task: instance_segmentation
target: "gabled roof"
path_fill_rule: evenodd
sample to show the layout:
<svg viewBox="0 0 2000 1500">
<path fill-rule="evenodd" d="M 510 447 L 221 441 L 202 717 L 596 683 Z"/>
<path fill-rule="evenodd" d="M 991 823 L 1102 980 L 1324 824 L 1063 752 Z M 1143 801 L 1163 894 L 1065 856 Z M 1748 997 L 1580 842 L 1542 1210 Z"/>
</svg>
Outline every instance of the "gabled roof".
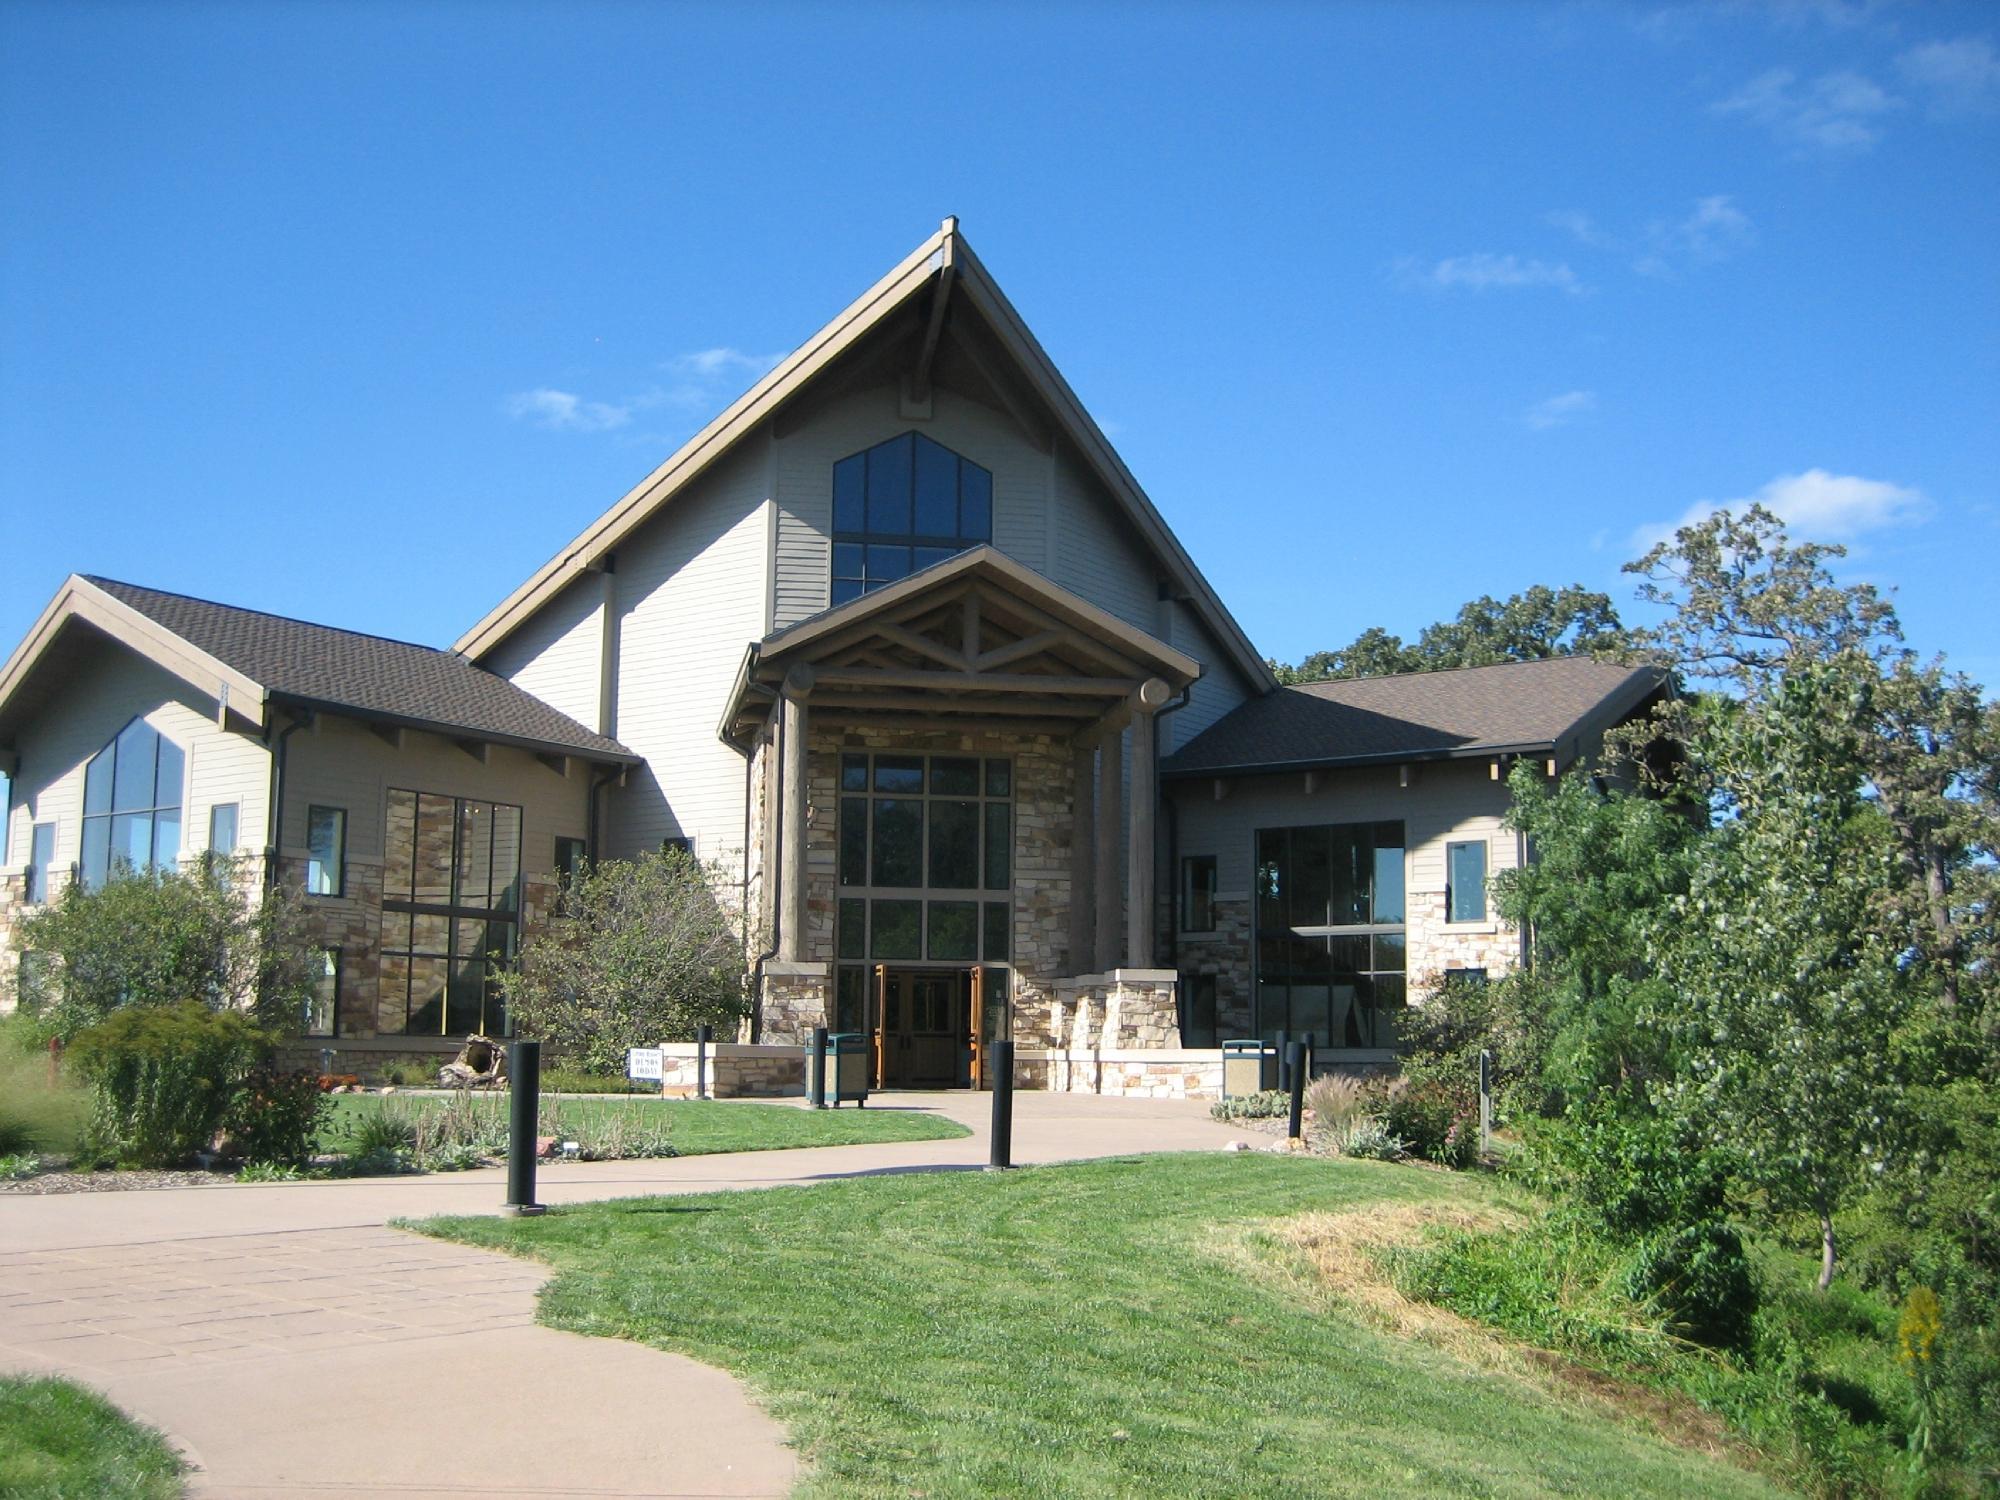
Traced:
<svg viewBox="0 0 2000 1500">
<path fill-rule="evenodd" d="M 1230 658 L 1257 688 L 1276 686 L 1269 669 L 1044 350 L 959 232 L 956 218 L 946 218 L 941 228 L 864 294 L 761 379 L 457 641 L 454 648 L 478 660 L 494 649 L 578 574 L 594 568 L 630 534 L 836 360 L 935 284 L 941 298 L 963 294 L 977 309 L 1019 371 L 1212 630 Z M 942 318 L 942 301 L 934 304 L 934 324 Z"/>
<path fill-rule="evenodd" d="M 1577 756 L 1577 740 L 1620 721 L 1667 686 L 1657 669 L 1625 666 L 1585 657 L 1561 657 L 1476 668 L 1331 681 L 1287 687 L 1239 706 L 1163 762 L 1162 776 L 1200 776 L 1520 753 L 1550 754 L 1564 764 Z"/>
<path fill-rule="evenodd" d="M 616 742 L 587 729 L 516 686 L 453 653 L 96 577 L 72 576 L 0 672 L 0 733 L 23 705 L 18 700 L 35 667 L 49 657 L 67 631 L 80 624 L 140 653 L 210 696 L 227 699 L 227 712 L 254 727 L 265 726 L 270 702 L 329 710 L 380 723 L 616 764 L 635 764 L 638 758 Z"/>
<path fill-rule="evenodd" d="M 1147 680 L 1158 678 L 1168 694 L 1187 688 L 1202 673 L 1200 663 L 990 547 L 980 545 L 774 633 L 749 647 L 719 731 L 724 739 L 741 743 L 760 724 L 788 674 L 805 668 L 814 713 L 856 711 L 869 723 L 888 713 L 907 713 L 945 724 L 974 716 L 1047 719 L 1065 733 L 1117 719 Z"/>
</svg>

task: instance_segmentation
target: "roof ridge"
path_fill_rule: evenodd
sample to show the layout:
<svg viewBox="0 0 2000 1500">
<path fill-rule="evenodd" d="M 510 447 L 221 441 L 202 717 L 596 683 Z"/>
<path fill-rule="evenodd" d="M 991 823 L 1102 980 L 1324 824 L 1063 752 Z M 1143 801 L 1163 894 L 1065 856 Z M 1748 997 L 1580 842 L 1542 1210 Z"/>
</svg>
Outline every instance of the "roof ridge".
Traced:
<svg viewBox="0 0 2000 1500">
<path fill-rule="evenodd" d="M 1308 682 L 1281 684 L 1284 688 L 1303 689 L 1340 684 L 1434 677 L 1470 672 L 1574 662 L 1583 662 L 1611 666 L 1628 665 L 1607 660 L 1592 653 L 1566 652 L 1543 657 L 1481 664 L 1469 666 L 1416 669 L 1401 672 L 1357 675 L 1345 677 L 1325 677 Z M 1630 664 L 1634 669 L 1644 664 Z"/>
<path fill-rule="evenodd" d="M 101 586 L 107 584 L 228 611 L 373 641 L 407 647 L 463 661 L 481 671 L 488 671 L 455 651 L 403 638 L 368 632 L 206 598 L 194 595 L 97 575 L 80 575 L 88 582 Z"/>
</svg>

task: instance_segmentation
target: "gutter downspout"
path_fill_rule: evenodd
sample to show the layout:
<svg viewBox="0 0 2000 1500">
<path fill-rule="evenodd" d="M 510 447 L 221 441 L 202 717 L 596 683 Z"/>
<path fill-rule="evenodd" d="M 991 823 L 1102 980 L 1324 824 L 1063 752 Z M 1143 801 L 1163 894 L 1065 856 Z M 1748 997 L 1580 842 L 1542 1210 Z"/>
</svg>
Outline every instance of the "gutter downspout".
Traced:
<svg viewBox="0 0 2000 1500">
<path fill-rule="evenodd" d="M 599 794 L 606 787 L 614 783 L 626 773 L 623 767 L 606 770 L 593 778 L 588 788 L 586 809 L 587 855 L 593 864 L 598 862 L 600 857 L 599 811 Z"/>
<path fill-rule="evenodd" d="M 1177 1030 L 1182 1030 L 1182 1046 L 1186 1045 L 1184 1027 L 1186 997 L 1182 994 L 1178 976 L 1179 917 L 1178 896 L 1178 825 L 1177 804 L 1167 795 L 1165 782 L 1156 773 L 1156 795 L 1165 809 L 1168 833 L 1168 871 L 1164 887 L 1169 899 L 1170 960 L 1177 975 L 1175 983 Z M 1171 700 L 1153 715 L 1151 729 L 1154 739 L 1154 765 L 1159 765 L 1159 724 L 1165 717 L 1186 707 L 1190 703 L 1193 683 L 1189 682 L 1176 699 Z"/>
<path fill-rule="evenodd" d="M 310 722 L 310 718 L 300 718 L 294 715 L 286 726 L 273 738 L 267 730 L 266 741 L 272 757 L 267 825 L 270 837 L 269 851 L 264 872 L 264 884 L 267 890 L 277 886 L 282 847 L 283 801 L 286 779 L 288 741 L 290 736 Z"/>
</svg>

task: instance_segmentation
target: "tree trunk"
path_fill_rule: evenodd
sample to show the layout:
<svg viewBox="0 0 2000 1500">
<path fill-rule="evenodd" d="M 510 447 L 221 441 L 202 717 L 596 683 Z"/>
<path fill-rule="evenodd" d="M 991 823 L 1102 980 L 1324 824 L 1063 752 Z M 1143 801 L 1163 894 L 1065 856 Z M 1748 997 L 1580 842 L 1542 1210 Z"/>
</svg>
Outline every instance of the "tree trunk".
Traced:
<svg viewBox="0 0 2000 1500">
<path fill-rule="evenodd" d="M 1822 1206 L 1819 1212 L 1819 1219 L 1822 1235 L 1822 1265 L 1817 1285 L 1820 1292 L 1824 1293 L 1830 1288 L 1836 1265 L 1836 1244 L 1835 1233 L 1830 1211 Z"/>
<path fill-rule="evenodd" d="M 1945 852 L 1933 842 L 1925 847 L 1923 856 L 1926 896 L 1942 969 L 1944 1004 L 1955 1010 L 1959 1004 L 1959 971 L 1961 954 L 1958 930 L 1951 911 L 1950 884 Z"/>
</svg>

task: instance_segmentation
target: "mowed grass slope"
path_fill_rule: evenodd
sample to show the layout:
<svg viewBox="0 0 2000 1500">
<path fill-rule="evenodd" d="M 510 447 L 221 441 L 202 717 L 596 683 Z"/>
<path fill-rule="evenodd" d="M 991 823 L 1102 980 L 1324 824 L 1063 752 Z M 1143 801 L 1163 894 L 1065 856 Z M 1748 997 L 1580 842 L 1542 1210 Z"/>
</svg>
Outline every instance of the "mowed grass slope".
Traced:
<svg viewBox="0 0 2000 1500">
<path fill-rule="evenodd" d="M 853 1108 L 809 1110 L 796 1105 L 609 1095 L 544 1101 L 545 1108 L 554 1104 L 566 1120 L 620 1112 L 639 1112 L 648 1125 L 664 1125 L 677 1152 L 682 1155 L 961 1138 L 971 1134 L 964 1126 L 938 1115 L 919 1110 Z M 390 1107 L 400 1112 L 441 1107 L 446 1101 L 442 1096 L 337 1094 L 319 1136 L 321 1149 L 335 1153 L 352 1149 L 354 1127 L 367 1115 Z M 510 1101 L 504 1093 L 472 1095 L 472 1107 L 492 1110 L 498 1129 L 505 1131 Z"/>
<path fill-rule="evenodd" d="M 811 1468 L 805 1492 L 826 1495 L 1644 1495 L 1704 1497 L 1769 1493 L 1759 1477 L 1668 1444 L 1585 1405 L 1570 1406 L 1506 1376 L 1473 1370 L 1432 1347 L 1379 1334 L 1296 1289 L 1304 1283 L 1257 1267 L 1286 1253 L 1253 1227 L 1283 1216 L 1393 1202 L 1477 1200 L 1484 1189 L 1467 1179 L 1369 1164 L 1219 1154 L 1172 1156 L 986 1174 L 903 1175 L 752 1193 L 614 1202 L 561 1211 L 539 1220 L 452 1219 L 422 1225 L 428 1233 L 547 1258 L 559 1273 L 542 1295 L 543 1320 L 569 1330 L 644 1340 L 736 1372 L 788 1427 Z"/>
</svg>

